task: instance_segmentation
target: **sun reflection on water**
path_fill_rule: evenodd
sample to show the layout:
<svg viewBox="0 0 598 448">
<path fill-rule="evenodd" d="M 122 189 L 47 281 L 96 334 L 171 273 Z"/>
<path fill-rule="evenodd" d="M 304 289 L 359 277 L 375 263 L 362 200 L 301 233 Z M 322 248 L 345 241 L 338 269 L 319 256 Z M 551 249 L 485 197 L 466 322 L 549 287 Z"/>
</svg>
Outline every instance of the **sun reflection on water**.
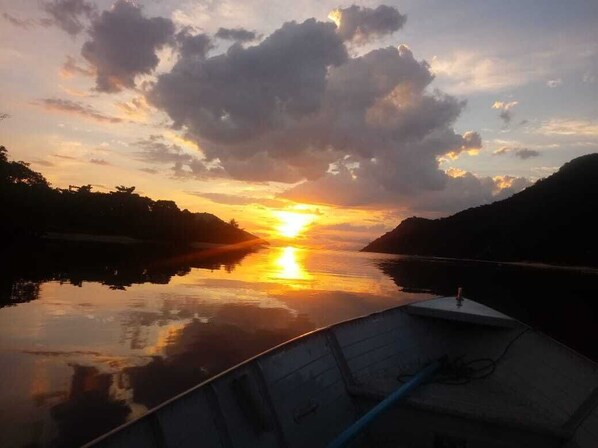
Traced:
<svg viewBox="0 0 598 448">
<path fill-rule="evenodd" d="M 292 246 L 288 246 L 281 249 L 280 255 L 275 260 L 276 269 L 275 270 L 275 277 L 279 279 L 301 281 L 305 281 L 311 279 L 311 277 L 304 267 L 302 263 L 301 249 Z M 290 286 L 294 286 L 291 283 Z"/>
</svg>

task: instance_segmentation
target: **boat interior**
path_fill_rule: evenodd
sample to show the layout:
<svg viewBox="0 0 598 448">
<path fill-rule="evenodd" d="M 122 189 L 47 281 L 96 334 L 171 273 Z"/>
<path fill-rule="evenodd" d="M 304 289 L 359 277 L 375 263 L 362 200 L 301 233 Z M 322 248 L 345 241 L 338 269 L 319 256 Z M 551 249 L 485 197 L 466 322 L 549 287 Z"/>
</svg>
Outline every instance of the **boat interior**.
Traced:
<svg viewBox="0 0 598 448">
<path fill-rule="evenodd" d="M 270 350 L 172 399 L 140 418 L 92 442 L 89 446 L 114 447 L 315 447 L 333 446 L 336 438 L 390 394 L 412 379 L 422 369 L 438 360 L 441 366 L 437 373 L 376 419 L 347 445 L 352 447 L 461 448 L 545 447 L 594 448 L 598 446 L 598 365 L 546 336 L 505 315 L 470 300 L 447 297 L 412 304 L 356 319 L 315 331 Z"/>
</svg>

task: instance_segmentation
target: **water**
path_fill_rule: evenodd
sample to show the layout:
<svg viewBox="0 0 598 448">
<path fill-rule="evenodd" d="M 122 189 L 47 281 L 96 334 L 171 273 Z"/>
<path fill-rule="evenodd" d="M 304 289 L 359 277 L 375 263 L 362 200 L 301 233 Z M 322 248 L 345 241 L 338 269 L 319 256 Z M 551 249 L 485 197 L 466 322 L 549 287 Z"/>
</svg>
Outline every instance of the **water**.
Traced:
<svg viewBox="0 0 598 448">
<path fill-rule="evenodd" d="M 463 286 L 468 295 L 527 321 L 593 357 L 594 349 L 598 276 L 593 272 L 560 271 L 486 264 L 420 260 L 388 255 L 309 250 L 290 247 L 268 248 L 255 252 L 234 253 L 211 250 L 187 254 L 152 248 L 104 246 L 48 245 L 3 255 L 12 262 L 0 280 L 0 446 L 75 446 L 140 415 L 170 397 L 250 357 L 298 335 L 332 323 L 436 295 L 454 294 L 457 286 Z"/>
</svg>

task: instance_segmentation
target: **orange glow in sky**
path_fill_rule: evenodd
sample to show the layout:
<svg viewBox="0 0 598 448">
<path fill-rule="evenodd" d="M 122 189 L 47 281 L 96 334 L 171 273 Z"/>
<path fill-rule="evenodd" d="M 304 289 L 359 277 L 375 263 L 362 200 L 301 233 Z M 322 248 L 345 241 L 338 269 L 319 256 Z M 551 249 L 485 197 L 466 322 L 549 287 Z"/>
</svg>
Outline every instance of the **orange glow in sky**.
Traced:
<svg viewBox="0 0 598 448">
<path fill-rule="evenodd" d="M 335 9 L 329 13 L 328 18 L 329 19 L 334 22 L 337 27 L 340 27 L 341 21 L 341 12 L 339 9 Z"/>
<path fill-rule="evenodd" d="M 311 222 L 313 222 L 313 216 L 310 214 L 300 213 L 289 211 L 276 211 L 275 216 L 281 221 L 277 228 L 280 235 L 289 238 L 294 238 L 304 231 Z"/>
</svg>

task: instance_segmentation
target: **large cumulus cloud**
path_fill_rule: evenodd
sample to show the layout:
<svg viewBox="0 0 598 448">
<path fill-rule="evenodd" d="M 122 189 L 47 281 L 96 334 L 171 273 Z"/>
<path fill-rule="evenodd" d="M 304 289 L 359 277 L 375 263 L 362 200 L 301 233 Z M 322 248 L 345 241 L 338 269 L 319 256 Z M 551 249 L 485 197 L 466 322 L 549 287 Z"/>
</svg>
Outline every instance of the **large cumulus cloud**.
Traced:
<svg viewBox="0 0 598 448">
<path fill-rule="evenodd" d="M 139 7 L 125 0 L 118 0 L 111 9 L 103 12 L 93 23 L 89 31 L 90 39 L 83 45 L 82 55 L 96 71 L 96 90 L 107 92 L 115 92 L 125 88 L 131 88 L 135 86 L 135 76 L 151 73 L 159 63 L 156 51 L 172 41 L 175 29 L 171 20 L 162 17 L 146 18 Z"/>
<path fill-rule="evenodd" d="M 256 45 L 247 47 L 238 42 L 222 53 L 211 54 L 214 47 L 209 35 L 192 35 L 187 29 L 175 35 L 171 22 L 166 19 L 146 19 L 136 7 L 120 0 L 111 11 L 104 12 L 94 24 L 82 53 L 98 71 L 98 89 L 109 91 L 133 86 L 136 75 L 150 72 L 157 64 L 156 49 L 169 42 L 178 48 L 178 60 L 170 71 L 160 74 L 147 95 L 148 101 L 168 115 L 175 126 L 198 144 L 206 158 L 193 162 L 219 168 L 217 172 L 240 180 L 298 183 L 284 194 L 295 200 L 351 206 L 381 204 L 424 210 L 439 210 L 488 202 L 501 191 L 500 182 L 489 178 L 480 179 L 470 173 L 454 178 L 440 168 L 440 160 L 457 158 L 463 152 L 473 153 L 482 147 L 481 137 L 475 132 L 456 133 L 454 126 L 465 105 L 464 101 L 429 88 L 434 78 L 427 63 L 416 59 L 410 49 L 403 45 L 380 48 L 353 57 L 349 56 L 346 45 L 365 42 L 400 29 L 406 20 L 396 9 L 382 6 L 375 9 L 354 6 L 334 11 L 335 23 L 310 19 L 301 23 L 288 22 Z M 130 64 L 131 50 L 127 45 L 115 50 L 116 35 L 126 27 L 146 36 L 130 42 L 137 50 L 135 64 Z"/>
<path fill-rule="evenodd" d="M 185 125 L 198 136 L 217 142 L 234 144 L 282 127 L 286 118 L 297 119 L 319 109 L 325 88 L 328 67 L 346 62 L 347 56 L 346 49 L 336 34 L 334 24 L 317 22 L 312 19 L 300 24 L 293 22 L 287 23 L 257 46 L 246 48 L 235 44 L 225 53 L 200 61 L 183 55 L 170 73 L 160 76 L 157 85 L 150 97 L 155 104 L 163 108 L 179 127 Z"/>
<path fill-rule="evenodd" d="M 197 142 L 209 159 L 217 158 L 231 176 L 243 180 L 296 182 L 305 179 L 312 181 L 333 176 L 336 183 L 343 176 L 330 172 L 331 164 L 351 166 L 351 177 L 372 179 L 375 187 L 391 193 L 408 193 L 423 189 L 442 189 L 448 177 L 438 169 L 438 157 L 448 153 L 456 155 L 465 150 L 479 148 L 481 141 L 477 133 L 457 134 L 451 129 L 465 103 L 440 92 L 429 93 L 427 89 L 433 78 L 427 63 L 417 60 L 406 46 L 381 48 L 358 57 L 349 58 L 340 36 L 333 24 L 310 20 L 302 23 L 289 22 L 256 46 L 247 48 L 235 45 L 225 53 L 201 60 L 182 57 L 171 72 L 160 76 L 149 100 L 168 113 L 177 127 L 184 127 Z"/>
</svg>

